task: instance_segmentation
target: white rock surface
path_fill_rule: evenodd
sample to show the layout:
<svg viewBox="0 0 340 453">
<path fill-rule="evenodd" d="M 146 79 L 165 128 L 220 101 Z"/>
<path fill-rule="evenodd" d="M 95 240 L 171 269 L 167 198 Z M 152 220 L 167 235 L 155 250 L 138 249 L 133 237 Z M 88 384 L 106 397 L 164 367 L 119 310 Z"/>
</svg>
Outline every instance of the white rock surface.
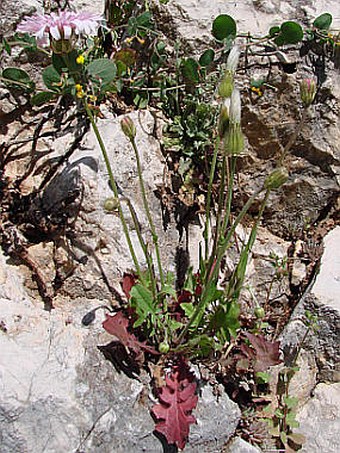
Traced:
<svg viewBox="0 0 340 453">
<path fill-rule="evenodd" d="M 321 383 L 315 389 L 313 398 L 307 403 L 298 415 L 297 419 L 300 423 L 300 427 L 295 431 L 302 433 L 306 439 L 301 451 L 303 453 L 338 453 L 340 442 L 340 383 L 329 385 Z"/>
<path fill-rule="evenodd" d="M 284 20 L 293 20 L 303 16 L 310 23 L 319 15 L 325 12 L 333 13 L 334 28 L 338 27 L 340 22 L 339 7 L 337 0 L 323 1 L 318 1 L 308 0 L 302 3 L 295 0 L 288 1 L 276 0 L 267 1 L 259 0 L 255 1 L 249 0 L 234 1 L 216 0 L 170 0 L 166 7 L 175 24 L 178 28 L 179 35 L 194 45 L 205 43 L 212 38 L 211 31 L 213 20 L 220 14 L 227 14 L 233 17 L 237 23 L 238 31 L 244 33 L 250 32 L 255 35 L 262 35 L 267 33 L 270 27 L 281 24 Z M 158 3 L 158 0 L 153 0 L 154 5 Z"/>
<path fill-rule="evenodd" d="M 337 312 L 340 317 L 340 227 L 338 226 L 329 233 L 328 233 L 324 239 L 324 252 L 321 260 L 320 271 L 313 286 L 312 293 L 318 300 L 322 301 L 322 304 Z"/>
<path fill-rule="evenodd" d="M 231 441 L 223 452 L 224 453 L 258 453 L 262 451 L 258 448 L 250 444 L 242 439 L 242 438 L 237 437 Z"/>
</svg>

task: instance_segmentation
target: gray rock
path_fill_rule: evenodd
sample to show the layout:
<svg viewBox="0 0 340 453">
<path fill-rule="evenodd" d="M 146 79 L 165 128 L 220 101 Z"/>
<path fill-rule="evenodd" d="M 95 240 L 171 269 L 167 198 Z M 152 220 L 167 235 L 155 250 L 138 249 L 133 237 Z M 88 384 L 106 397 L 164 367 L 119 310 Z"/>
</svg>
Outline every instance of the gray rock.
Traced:
<svg viewBox="0 0 340 453">
<path fill-rule="evenodd" d="M 228 443 L 227 447 L 223 451 L 223 453 L 258 453 L 262 451 L 259 448 L 252 445 L 242 439 L 242 438 L 237 437 L 233 439 L 232 440 L 232 441 Z"/>
<path fill-rule="evenodd" d="M 312 355 L 314 355 L 318 369 L 317 379 L 326 381 L 335 382 L 339 381 L 340 375 L 340 367 L 339 369 L 340 358 L 339 335 L 340 331 L 339 290 L 340 260 L 338 243 L 339 241 L 340 227 L 337 227 L 324 238 L 324 252 L 321 260 L 320 271 L 313 285 L 311 285 L 302 298 L 293 313 L 291 321 L 286 327 L 282 335 L 282 347 L 293 345 L 298 345 L 306 332 L 306 328 L 301 321 L 301 317 L 304 316 L 305 311 L 308 310 L 317 316 L 319 329 L 315 332 L 310 332 L 306 340 L 304 348 Z"/>
<path fill-rule="evenodd" d="M 300 451 L 304 453 L 336 453 L 339 451 L 340 437 L 340 383 L 329 385 L 320 383 L 315 389 L 313 397 L 303 408 L 297 416 L 300 426 L 296 431 L 304 435 L 306 439 L 305 443 Z"/>
</svg>

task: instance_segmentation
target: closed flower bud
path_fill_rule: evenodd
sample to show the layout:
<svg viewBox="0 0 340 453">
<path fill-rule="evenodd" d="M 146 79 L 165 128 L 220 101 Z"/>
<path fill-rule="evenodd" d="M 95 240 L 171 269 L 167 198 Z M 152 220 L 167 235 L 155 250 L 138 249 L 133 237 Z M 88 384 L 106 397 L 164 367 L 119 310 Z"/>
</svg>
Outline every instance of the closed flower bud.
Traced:
<svg viewBox="0 0 340 453">
<path fill-rule="evenodd" d="M 229 116 L 230 98 L 226 98 L 224 102 L 221 107 L 219 118 L 218 126 L 218 130 L 220 138 L 223 139 L 225 136 L 228 130 L 229 122 Z"/>
<path fill-rule="evenodd" d="M 114 197 L 110 197 L 106 199 L 104 203 L 104 209 L 109 212 L 112 212 L 117 210 L 119 206 L 119 202 L 118 198 Z"/>
<path fill-rule="evenodd" d="M 230 122 L 240 124 L 241 120 L 241 102 L 240 93 L 238 89 L 234 89 L 232 92 L 231 96 L 230 107 Z"/>
<path fill-rule="evenodd" d="M 222 81 L 221 82 L 218 89 L 218 94 L 223 98 L 228 98 L 231 96 L 234 86 L 234 77 L 232 72 L 228 70 L 227 70 Z"/>
<path fill-rule="evenodd" d="M 169 352 L 170 348 L 170 347 L 167 341 L 164 341 L 160 343 L 158 348 L 160 353 L 161 353 L 165 354 Z"/>
<path fill-rule="evenodd" d="M 278 167 L 269 175 L 267 177 L 264 183 L 264 188 L 274 190 L 280 188 L 288 179 L 289 175 L 287 169 L 284 167 Z"/>
<path fill-rule="evenodd" d="M 307 78 L 309 79 L 305 79 L 300 82 L 300 96 L 303 103 L 306 107 L 307 107 L 312 104 L 316 94 L 316 83 L 314 78 Z"/>
<path fill-rule="evenodd" d="M 135 138 L 136 134 L 136 128 L 133 121 L 128 117 L 126 117 L 121 120 L 121 128 L 124 134 L 131 140 L 132 140 Z"/>
<path fill-rule="evenodd" d="M 235 156 L 240 154 L 244 149 L 244 136 L 241 130 L 240 124 L 236 123 L 232 123 L 229 128 L 227 138 L 226 136 L 225 145 L 225 150 L 227 154 Z"/>
<path fill-rule="evenodd" d="M 237 68 L 238 63 L 240 54 L 240 51 L 238 47 L 236 46 L 234 46 L 231 50 L 228 57 L 227 62 L 227 70 L 233 73 L 235 73 Z"/>
</svg>

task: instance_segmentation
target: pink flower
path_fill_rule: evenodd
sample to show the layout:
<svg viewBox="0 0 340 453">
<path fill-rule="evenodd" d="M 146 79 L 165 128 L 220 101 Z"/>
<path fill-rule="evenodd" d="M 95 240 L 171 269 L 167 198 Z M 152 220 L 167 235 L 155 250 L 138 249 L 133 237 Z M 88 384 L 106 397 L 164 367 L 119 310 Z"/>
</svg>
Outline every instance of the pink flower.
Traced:
<svg viewBox="0 0 340 453">
<path fill-rule="evenodd" d="M 17 32 L 28 33 L 35 36 L 39 40 L 43 40 L 46 33 L 51 38 L 57 41 L 62 40 L 69 40 L 74 34 L 79 35 L 81 34 L 88 35 L 96 34 L 99 24 L 103 19 L 101 15 L 94 13 L 77 13 L 65 11 L 59 11 L 59 14 L 53 13 L 46 15 L 36 14 L 30 17 L 26 16 L 21 24 L 18 25 Z"/>
</svg>

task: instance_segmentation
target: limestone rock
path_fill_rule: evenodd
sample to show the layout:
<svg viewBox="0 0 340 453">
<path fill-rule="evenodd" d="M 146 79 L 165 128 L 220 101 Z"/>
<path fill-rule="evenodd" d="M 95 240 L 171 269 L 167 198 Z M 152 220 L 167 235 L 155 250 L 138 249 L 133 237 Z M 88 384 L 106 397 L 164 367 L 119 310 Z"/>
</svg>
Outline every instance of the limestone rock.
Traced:
<svg viewBox="0 0 340 453">
<path fill-rule="evenodd" d="M 258 453 L 262 451 L 259 448 L 252 445 L 242 439 L 238 437 L 237 437 L 233 439 L 232 440 L 223 451 L 223 453 Z"/>
<path fill-rule="evenodd" d="M 339 451 L 340 435 L 340 383 L 329 385 L 321 383 L 315 389 L 313 397 L 303 408 L 297 416 L 300 426 L 296 431 L 304 435 L 306 440 L 301 450 L 302 453 L 336 453 Z"/>
</svg>

